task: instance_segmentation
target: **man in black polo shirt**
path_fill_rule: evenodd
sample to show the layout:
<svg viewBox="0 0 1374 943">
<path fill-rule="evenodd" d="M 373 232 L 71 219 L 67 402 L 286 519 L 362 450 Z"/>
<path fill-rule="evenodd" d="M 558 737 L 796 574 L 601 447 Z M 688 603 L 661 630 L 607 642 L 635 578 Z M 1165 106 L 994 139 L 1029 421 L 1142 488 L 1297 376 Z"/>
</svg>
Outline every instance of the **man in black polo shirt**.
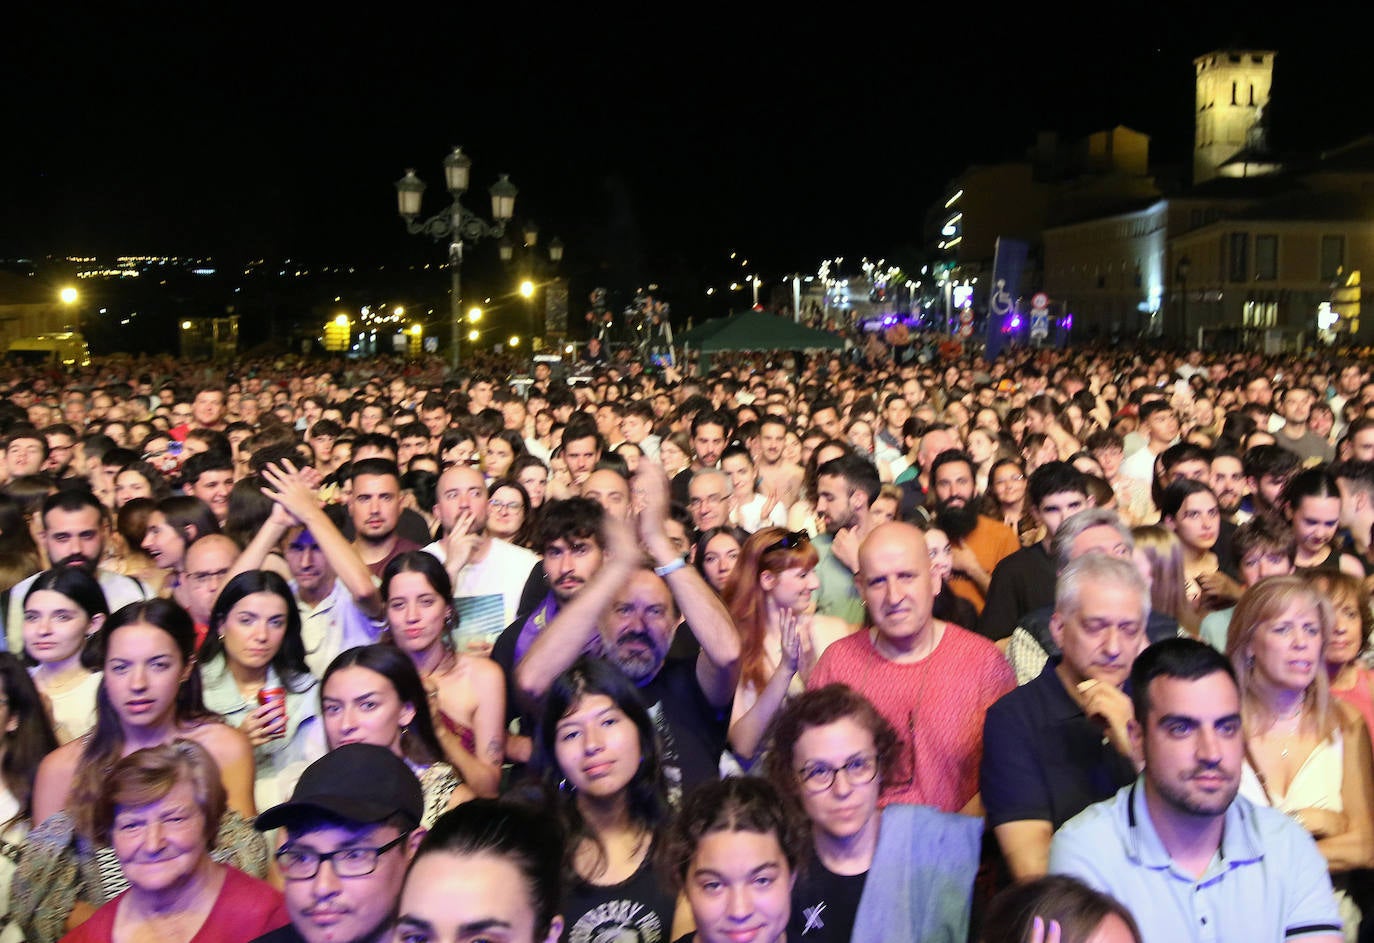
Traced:
<svg viewBox="0 0 1374 943">
<path fill-rule="evenodd" d="M 1091 804 L 1109 798 L 1136 776 L 1128 732 L 1133 705 L 1123 689 L 1137 654 L 1147 645 L 1146 627 L 1150 600 L 1148 587 L 1132 562 L 1090 552 L 1066 566 L 1059 579 L 1050 630 L 1063 655 L 1050 661 L 1038 677 L 997 700 L 985 717 L 981 788 L 988 818 L 1014 879 L 1029 880 L 1047 873 L 1051 837 L 1059 826 Z"/>
<path fill-rule="evenodd" d="M 1017 551 L 999 562 L 992 572 L 985 605 L 979 624 L 979 633 L 994 641 L 1008 639 L 1025 614 L 1054 603 L 1055 566 L 1050 552 L 1054 535 L 1063 521 L 1090 506 L 1087 477 L 1070 463 L 1057 461 L 1043 464 L 1029 477 L 1028 498 L 1033 515 L 1045 528 L 1045 536 L 1041 541 Z"/>
</svg>

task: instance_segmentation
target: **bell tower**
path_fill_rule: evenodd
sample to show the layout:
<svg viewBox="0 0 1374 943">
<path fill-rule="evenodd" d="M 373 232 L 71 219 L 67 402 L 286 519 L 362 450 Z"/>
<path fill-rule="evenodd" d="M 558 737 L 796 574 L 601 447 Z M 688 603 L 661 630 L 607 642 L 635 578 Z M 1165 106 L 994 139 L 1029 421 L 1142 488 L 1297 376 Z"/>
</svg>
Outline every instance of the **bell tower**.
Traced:
<svg viewBox="0 0 1374 943">
<path fill-rule="evenodd" d="M 1199 184 L 1218 176 L 1220 165 L 1247 146 L 1251 132 L 1269 101 L 1275 52 L 1254 50 L 1228 50 L 1211 52 L 1196 59 L 1195 144 L 1193 167 L 1193 184 Z"/>
</svg>

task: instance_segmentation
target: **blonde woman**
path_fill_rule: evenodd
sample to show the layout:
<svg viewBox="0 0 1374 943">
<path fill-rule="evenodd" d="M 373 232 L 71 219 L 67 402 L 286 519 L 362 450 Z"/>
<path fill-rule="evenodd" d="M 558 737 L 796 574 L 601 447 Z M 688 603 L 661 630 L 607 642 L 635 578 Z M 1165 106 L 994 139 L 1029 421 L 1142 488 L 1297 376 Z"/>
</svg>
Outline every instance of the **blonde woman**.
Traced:
<svg viewBox="0 0 1374 943">
<path fill-rule="evenodd" d="M 1175 533 L 1160 525 L 1134 527 L 1132 532 L 1135 543 L 1134 557 L 1137 565 L 1151 589 L 1151 610 L 1171 617 L 1193 638 L 1199 637 L 1200 614 L 1187 600 L 1184 589 L 1184 547 Z"/>
<path fill-rule="evenodd" d="M 1343 888 L 1349 871 L 1374 866 L 1374 770 L 1368 729 L 1358 708 L 1331 698 L 1324 655 L 1331 638 L 1335 617 L 1331 606 L 1303 576 L 1276 576 L 1261 581 L 1244 593 L 1231 620 L 1226 649 L 1240 682 L 1246 752 L 1239 791 L 1253 802 L 1282 810 L 1310 832 L 1333 875 L 1348 940 L 1356 939 L 1360 915 Z"/>
</svg>

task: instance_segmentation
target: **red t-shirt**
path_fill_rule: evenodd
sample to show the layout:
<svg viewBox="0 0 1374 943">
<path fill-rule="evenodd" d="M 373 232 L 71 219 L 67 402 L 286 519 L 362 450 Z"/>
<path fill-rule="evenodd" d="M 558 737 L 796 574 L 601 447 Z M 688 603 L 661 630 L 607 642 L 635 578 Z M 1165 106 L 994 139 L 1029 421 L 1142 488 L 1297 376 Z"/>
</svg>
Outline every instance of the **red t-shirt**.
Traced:
<svg viewBox="0 0 1374 943">
<path fill-rule="evenodd" d="M 925 804 L 948 812 L 958 812 L 978 793 L 984 716 L 992 704 L 1015 687 L 1015 675 L 997 647 L 983 637 L 946 622 L 943 636 L 930 657 L 912 664 L 895 664 L 876 652 L 867 628 L 833 643 L 826 650 L 808 679 L 808 689 L 839 682 L 866 696 L 895 729 L 902 744 L 902 754 L 879 803 Z"/>
<path fill-rule="evenodd" d="M 247 943 L 266 933 L 284 926 L 290 922 L 282 894 L 266 882 L 253 878 L 230 866 L 225 866 L 225 879 L 218 896 L 204 923 L 189 943 Z M 59 943 L 111 943 L 118 909 L 123 898 L 129 892 L 125 891 L 100 908 L 84 923 L 63 937 Z"/>
</svg>

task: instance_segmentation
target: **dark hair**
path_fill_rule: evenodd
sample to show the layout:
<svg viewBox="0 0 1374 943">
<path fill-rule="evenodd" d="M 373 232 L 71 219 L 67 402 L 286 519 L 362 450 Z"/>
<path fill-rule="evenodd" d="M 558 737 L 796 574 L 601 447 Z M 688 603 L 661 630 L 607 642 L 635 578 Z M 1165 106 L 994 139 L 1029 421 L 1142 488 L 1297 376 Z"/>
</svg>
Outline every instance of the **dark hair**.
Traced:
<svg viewBox="0 0 1374 943">
<path fill-rule="evenodd" d="M 384 677 L 392 686 L 401 702 L 414 708 L 414 716 L 410 724 L 402 731 L 400 743 L 404 757 L 414 763 L 429 765 L 442 760 L 445 755 L 438 741 L 425 689 L 416 667 L 408 655 L 393 645 L 381 643 L 347 649 L 335 657 L 323 674 L 320 684 L 321 714 L 328 681 L 336 672 L 353 667 L 364 668 Z"/>
<path fill-rule="evenodd" d="M 267 522 L 275 503 L 262 492 L 265 482 L 258 474 L 252 474 L 234 483 L 230 491 L 226 521 L 222 532 L 233 540 L 241 548 L 246 547 Z"/>
<path fill-rule="evenodd" d="M 1244 474 L 1258 482 L 1265 476 L 1280 478 L 1289 477 L 1301 467 L 1301 459 L 1296 454 L 1277 444 L 1265 444 L 1255 446 L 1245 451 L 1242 460 Z"/>
<path fill-rule="evenodd" d="M 513 865 L 522 876 L 534 918 L 534 938 L 541 939 L 548 935 L 561 904 L 563 891 L 561 876 L 564 843 L 555 821 L 548 813 L 525 804 L 505 800 L 478 798 L 464 803 L 441 816 L 426 834 L 409 866 L 406 881 L 420 860 L 431 854 L 484 855 L 501 858 Z"/>
<path fill-rule="evenodd" d="M 1051 461 L 1040 466 L 1030 475 L 1027 490 L 1027 498 L 1032 506 L 1038 507 L 1041 502 L 1052 495 L 1069 492 L 1087 494 L 1088 488 L 1087 476 L 1069 462 Z"/>
<path fill-rule="evenodd" d="M 1171 484 L 1162 490 L 1159 501 L 1159 508 L 1161 520 L 1168 518 L 1175 518 L 1179 512 L 1183 503 L 1190 497 L 1202 493 L 1212 496 L 1216 500 L 1215 494 L 1209 485 L 1190 479 L 1182 479 Z"/>
<path fill-rule="evenodd" d="M 844 684 L 833 683 L 806 692 L 787 703 L 771 724 L 766 740 L 769 747 L 764 759 L 763 773 L 784 797 L 800 805 L 800 794 L 794 760 L 797 741 L 808 730 L 847 719 L 852 720 L 872 735 L 877 755 L 880 783 L 890 783 L 901 755 L 901 742 L 895 729 L 864 696 Z"/>
<path fill-rule="evenodd" d="M 1237 527 L 1232 537 L 1232 548 L 1234 562 L 1238 570 L 1245 556 L 1252 550 L 1258 547 L 1269 547 L 1283 552 L 1291 564 L 1295 562 L 1297 546 L 1295 534 L 1291 526 L 1272 515 L 1260 513 Z"/>
<path fill-rule="evenodd" d="M 1149 646 L 1136 659 L 1130 674 L 1131 694 L 1135 719 L 1142 727 L 1146 725 L 1151 705 L 1150 685 L 1155 678 L 1163 677 L 1193 681 L 1222 671 L 1239 687 L 1234 668 L 1229 660 L 1209 644 L 1192 639 L 1179 637 L 1166 639 Z"/>
<path fill-rule="evenodd" d="M 1336 477 L 1327 466 L 1318 465 L 1298 472 L 1289 480 L 1282 493 L 1282 499 L 1289 509 L 1296 511 L 1298 505 L 1304 498 L 1340 498 L 1340 491 Z"/>
<path fill-rule="evenodd" d="M 534 549 L 543 554 L 551 544 L 558 540 L 589 539 L 601 548 L 603 542 L 601 531 L 605 515 L 603 506 L 591 498 L 573 497 L 568 499 L 544 501 L 535 533 Z"/>
<path fill-rule="evenodd" d="M 233 471 L 233 463 L 231 455 L 228 450 L 222 451 L 213 448 L 208 451 L 192 455 L 181 465 L 180 481 L 187 486 L 193 486 L 203 474 L 214 471 Z"/>
<path fill-rule="evenodd" d="M 668 820 L 669 808 L 657 729 L 635 685 L 618 669 L 602 659 L 583 655 L 553 681 L 547 694 L 539 727 L 533 766 L 539 774 L 548 793 L 558 797 L 553 803 L 561 818 L 567 840 L 565 871 L 570 880 L 575 880 L 574 858 L 584 840 L 590 841 L 597 853 L 590 878 L 599 877 L 607 864 L 606 851 L 600 840 L 588 827 L 573 797 L 566 792 L 566 775 L 556 760 L 557 727 L 560 721 L 586 697 L 600 695 L 607 697 L 636 727 L 639 736 L 640 764 L 625 789 L 629 820 L 653 835 Z"/>
<path fill-rule="evenodd" d="M 1034 919 L 1039 916 L 1047 926 L 1053 920 L 1061 926 L 1061 943 L 1086 943 L 1106 918 L 1115 914 L 1126 925 L 1136 943 L 1142 943 L 1142 935 L 1131 913 L 1119 902 L 1107 894 L 1096 891 L 1077 879 L 1066 875 L 1050 875 L 1005 888 L 988 905 L 980 937 L 981 943 L 1025 943 L 1029 940 Z"/>
<path fill-rule="evenodd" d="M 713 538 L 722 534 L 733 537 L 742 549 L 749 536 L 742 528 L 732 525 L 725 525 L 711 528 L 699 534 L 693 542 L 692 557 L 693 564 L 704 580 L 706 579 L 705 566 L 705 559 L 706 547 Z"/>
<path fill-rule="evenodd" d="M 97 615 L 109 616 L 109 607 L 103 590 L 96 578 L 82 568 L 61 566 L 40 573 L 30 585 L 24 596 L 25 607 L 34 593 L 41 590 L 56 592 L 75 602 L 91 620 Z M 88 633 L 82 649 L 80 660 L 81 665 L 90 670 L 97 670 L 101 664 L 101 652 L 95 641 L 96 633 Z"/>
<path fill-rule="evenodd" d="M 189 495 L 173 495 L 158 502 L 156 509 L 183 540 L 188 548 L 196 540 L 207 535 L 220 533 L 220 527 L 209 505 L 200 499 Z M 195 535 L 187 536 L 185 532 L 187 527 L 194 527 Z"/>
<path fill-rule="evenodd" d="M 409 551 L 397 555 L 390 560 L 384 570 L 381 581 L 381 593 L 384 599 L 389 598 L 391 583 L 398 574 L 409 572 L 414 572 L 423 575 L 435 591 L 447 602 L 451 605 L 453 597 L 452 582 L 444 566 L 434 555 L 424 551 Z"/>
<path fill-rule="evenodd" d="M 48 495 L 42 503 L 41 520 L 46 524 L 48 515 L 56 509 L 68 513 L 77 512 L 89 508 L 97 511 L 102 526 L 109 522 L 108 510 L 88 488 L 73 488 L 59 490 Z"/>
<path fill-rule="evenodd" d="M 368 458 L 351 462 L 349 474 L 350 480 L 355 480 L 361 476 L 389 476 L 396 481 L 399 489 L 401 476 L 396 462 L 389 459 L 379 458 Z M 358 446 L 355 442 L 355 452 Z"/>
<path fill-rule="evenodd" d="M 19 809 L 14 819 L 0 824 L 1 831 L 14 822 L 29 817 L 34 782 L 41 760 L 58 746 L 50 720 L 34 683 L 17 656 L 9 652 L 0 652 L 0 692 L 7 701 L 9 715 L 16 728 L 5 735 L 5 749 L 0 762 L 0 779 L 18 804 Z"/>
<path fill-rule="evenodd" d="M 281 645 L 269 664 L 283 684 L 296 693 L 307 690 L 313 683 L 313 678 L 306 663 L 300 612 L 289 586 L 278 573 L 268 570 L 249 570 L 237 574 L 223 586 L 210 611 L 209 629 L 200 651 L 201 671 L 205 670 L 220 655 L 224 656 L 223 670 L 228 671 L 228 654 L 223 642 L 223 633 L 226 621 L 233 608 L 247 596 L 258 593 L 267 593 L 279 597 L 285 606 L 286 628 Z"/>
<path fill-rule="evenodd" d="M 866 505 L 871 505 L 878 495 L 881 488 L 881 483 L 877 469 L 873 462 L 861 457 L 847 447 L 846 454 L 819 465 L 816 469 L 816 479 L 822 476 L 831 476 L 842 477 L 850 489 L 864 492 L 866 498 Z M 815 451 L 819 452 L 822 445 L 818 445 Z"/>
<path fill-rule="evenodd" d="M 688 871 L 703 836 L 722 831 L 741 831 L 775 836 L 791 871 L 795 872 L 809 849 L 809 829 L 792 804 L 783 801 L 769 781 L 758 777 L 741 776 L 703 783 L 687 794 L 662 846 L 661 857 L 663 870 L 678 893 L 684 888 Z"/>
<path fill-rule="evenodd" d="M 151 499 L 159 501 L 170 495 L 170 486 L 165 476 L 154 466 L 150 463 L 141 459 L 129 463 L 120 468 L 115 475 L 115 480 L 120 475 L 126 472 L 132 472 L 139 475 L 149 484 L 151 492 Z"/>
<path fill-rule="evenodd" d="M 124 732 L 118 709 L 111 703 L 103 682 L 96 695 L 96 723 L 85 743 L 67 805 L 80 832 L 88 837 L 93 835 L 91 815 L 104 782 L 123 752 Z M 103 624 L 96 644 L 107 659 L 112 638 L 121 629 L 135 625 L 145 625 L 161 630 L 171 638 L 179 654 L 182 670 L 194 664 L 196 653 L 196 630 L 189 613 L 171 599 L 154 598 L 128 604 L 114 612 Z M 222 721 L 204 706 L 200 673 L 192 669 L 179 686 L 173 708 L 175 723 L 194 725 Z"/>
<path fill-rule="evenodd" d="M 495 497 L 496 492 L 502 488 L 508 488 L 517 492 L 523 508 L 523 520 L 521 526 L 509 540 L 513 544 L 527 548 L 531 547 L 535 523 L 535 511 L 527 491 L 518 481 L 513 478 L 508 477 L 492 481 L 488 487 L 488 502 Z"/>
</svg>

